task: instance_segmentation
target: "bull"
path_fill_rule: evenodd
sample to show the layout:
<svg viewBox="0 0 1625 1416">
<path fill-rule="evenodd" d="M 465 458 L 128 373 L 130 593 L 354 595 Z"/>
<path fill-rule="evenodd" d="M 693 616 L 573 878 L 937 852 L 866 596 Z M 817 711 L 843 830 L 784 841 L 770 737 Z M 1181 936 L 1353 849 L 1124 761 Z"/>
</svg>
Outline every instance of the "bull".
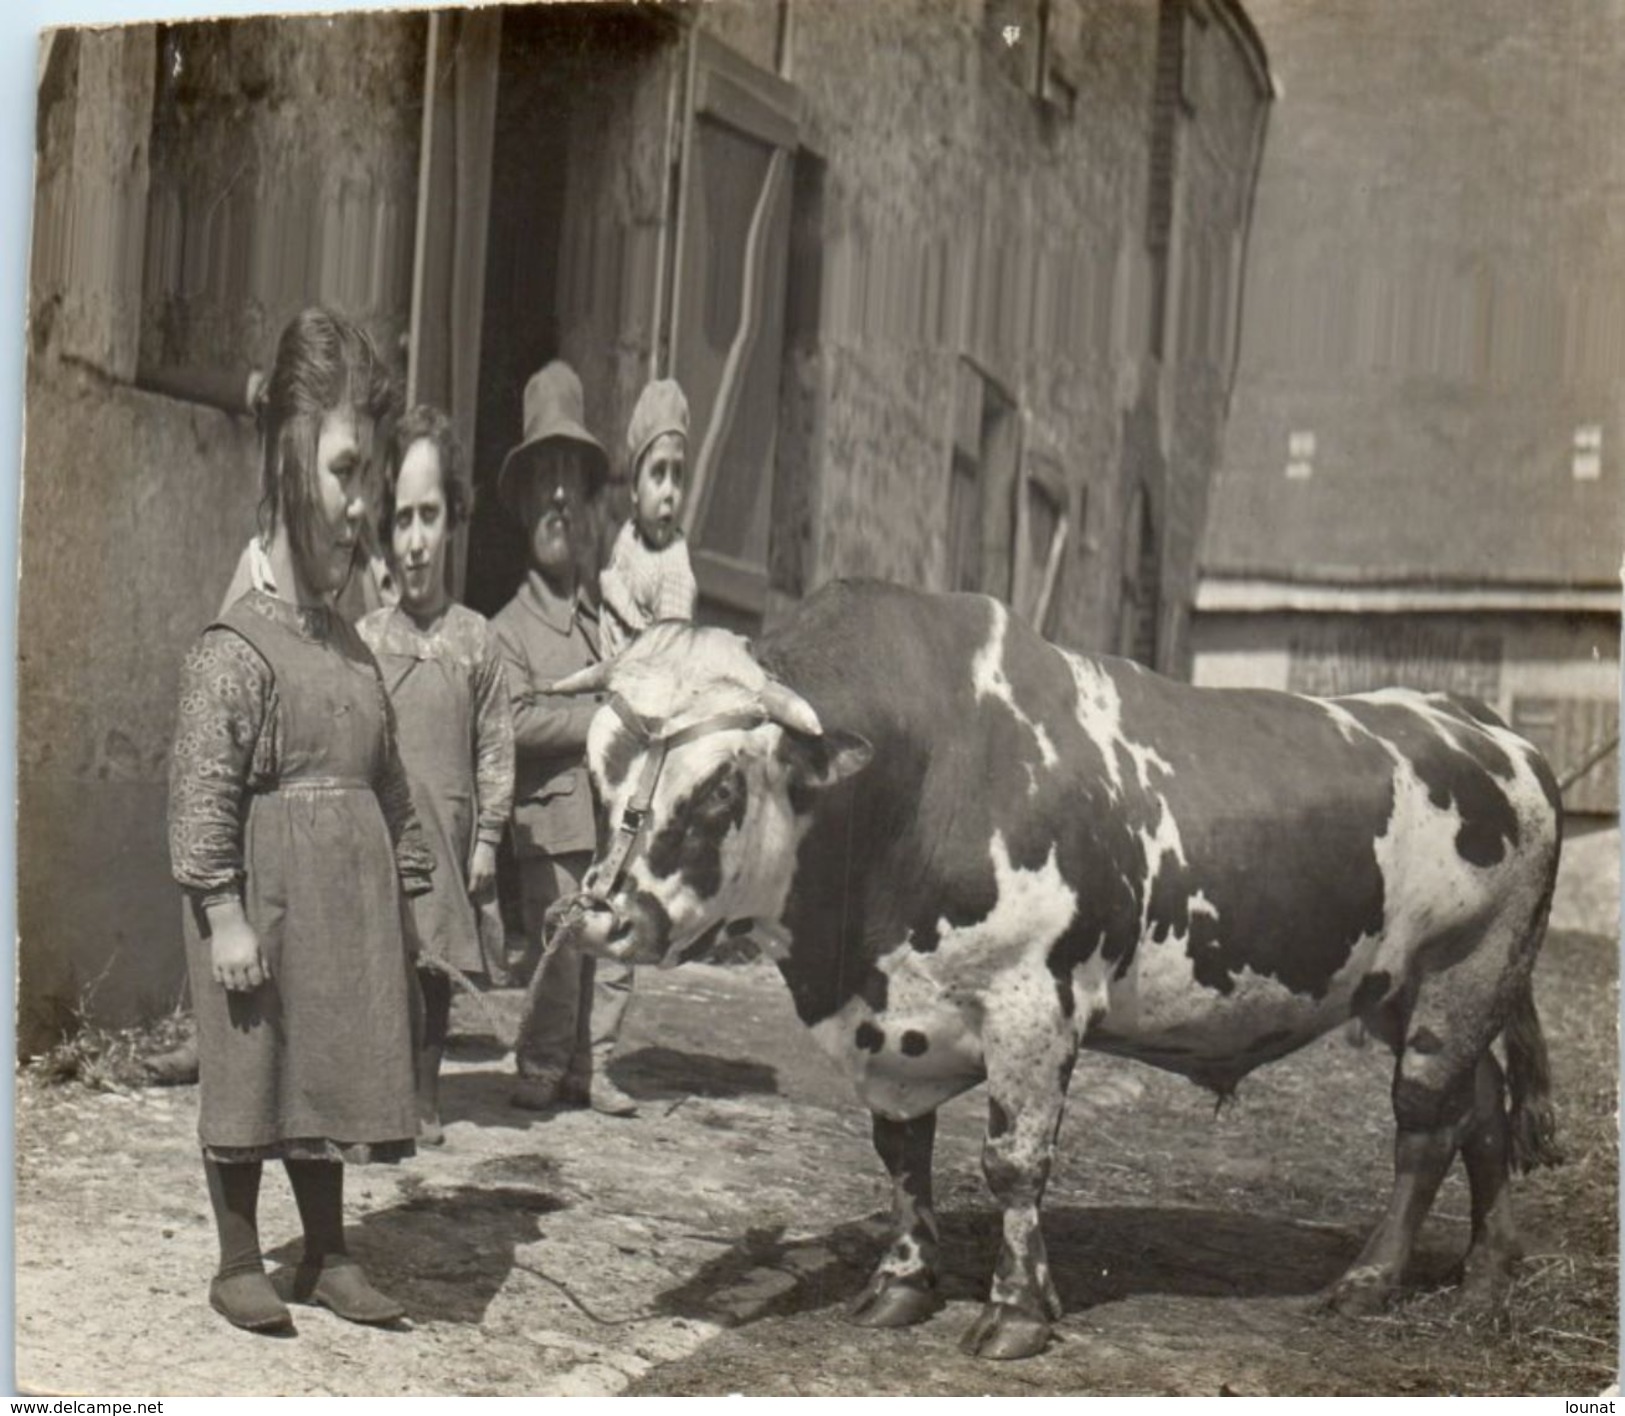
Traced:
<svg viewBox="0 0 1625 1416">
<path fill-rule="evenodd" d="M 721 629 L 657 623 L 616 660 L 555 684 L 555 691 L 608 694 L 589 731 L 588 759 L 600 816 L 600 847 L 581 890 L 551 908 L 548 934 L 625 962 L 671 964 L 702 955 L 721 930 L 752 929 L 771 946 L 800 1018 L 856 1087 L 893 1188 L 894 1236 L 850 1312 L 861 1325 L 898 1326 L 923 1321 L 941 1306 L 931 1172 L 936 1108 L 977 1083 L 988 1084 L 982 1173 L 1002 1213 L 1002 1242 L 987 1301 L 960 1341 L 975 1356 L 1015 1359 L 1041 1351 L 1061 1313 L 1039 1221 L 1073 1062 L 1082 1047 L 1141 1060 L 1228 1095 L 1246 1074 L 1354 1018 L 1393 1050 L 1394 1182 L 1388 1207 L 1356 1260 L 1321 1298 L 1334 1311 L 1371 1313 L 1395 1296 L 1420 1226 L 1456 1154 L 1464 1160 L 1472 1201 L 1463 1298 L 1503 1308 L 1518 1252 L 1509 1198 L 1509 1170 L 1556 1160 L 1547 1055 L 1530 988 L 1561 849 L 1559 788 L 1541 755 L 1476 701 L 1395 689 L 1323 700 L 1276 691 L 1192 688 L 1125 661 L 1058 650 L 986 596 L 926 594 L 880 583 L 835 582 L 754 646 Z"/>
</svg>

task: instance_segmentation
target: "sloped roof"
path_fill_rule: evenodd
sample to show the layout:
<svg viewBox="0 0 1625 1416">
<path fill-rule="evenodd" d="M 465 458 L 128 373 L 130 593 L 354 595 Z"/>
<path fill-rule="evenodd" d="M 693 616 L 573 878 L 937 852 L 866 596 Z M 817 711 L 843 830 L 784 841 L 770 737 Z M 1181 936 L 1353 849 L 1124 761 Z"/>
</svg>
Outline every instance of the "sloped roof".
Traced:
<svg viewBox="0 0 1625 1416">
<path fill-rule="evenodd" d="M 1248 253 L 1240 367 L 1200 557 L 1203 575 L 1268 577 L 1321 583 L 1617 585 L 1625 530 L 1625 152 L 1625 26 L 1583 0 L 1480 0 L 1466 26 L 1460 1 L 1250 0 L 1282 92 L 1272 111 Z"/>
</svg>

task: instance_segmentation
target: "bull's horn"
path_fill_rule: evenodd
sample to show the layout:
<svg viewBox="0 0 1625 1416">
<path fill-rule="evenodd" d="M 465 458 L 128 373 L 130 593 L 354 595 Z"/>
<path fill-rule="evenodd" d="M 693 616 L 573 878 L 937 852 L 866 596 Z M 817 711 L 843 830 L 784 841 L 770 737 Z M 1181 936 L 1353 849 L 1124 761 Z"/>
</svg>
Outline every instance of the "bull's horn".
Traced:
<svg viewBox="0 0 1625 1416">
<path fill-rule="evenodd" d="M 548 693 L 566 695 L 577 695 L 607 691 L 612 665 L 610 661 L 600 661 L 554 682 L 544 690 Z"/>
<path fill-rule="evenodd" d="M 759 695 L 762 706 L 772 720 L 807 736 L 818 737 L 823 736 L 823 728 L 815 712 L 807 702 L 792 690 L 773 679 L 769 679 Z"/>
</svg>

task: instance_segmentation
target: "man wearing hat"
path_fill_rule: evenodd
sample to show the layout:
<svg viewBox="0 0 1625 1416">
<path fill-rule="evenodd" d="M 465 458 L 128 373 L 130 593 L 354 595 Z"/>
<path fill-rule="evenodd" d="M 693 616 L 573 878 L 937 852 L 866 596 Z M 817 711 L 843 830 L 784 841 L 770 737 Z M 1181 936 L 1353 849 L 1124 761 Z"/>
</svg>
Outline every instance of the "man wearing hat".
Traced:
<svg viewBox="0 0 1625 1416">
<path fill-rule="evenodd" d="M 594 505 L 608 477 L 605 450 L 583 425 L 584 400 L 580 380 L 568 364 L 555 360 L 532 377 L 524 390 L 522 442 L 506 456 L 498 476 L 498 496 L 525 528 L 529 563 L 526 578 L 512 600 L 493 618 L 513 706 L 516 772 L 513 838 L 529 953 L 540 956 L 544 911 L 555 899 L 578 888 L 595 846 L 595 822 L 584 748 L 596 701 L 545 694 L 539 689 L 600 659 L 598 619 L 577 566 L 581 547 L 591 539 Z M 583 1102 L 608 1115 L 634 1115 L 637 1104 L 610 1081 L 605 1070 L 631 995 L 632 969 L 625 964 L 585 956 L 567 945 L 540 957 L 528 987 L 515 1050 L 519 1080 L 511 1101 L 529 1110 Z"/>
</svg>

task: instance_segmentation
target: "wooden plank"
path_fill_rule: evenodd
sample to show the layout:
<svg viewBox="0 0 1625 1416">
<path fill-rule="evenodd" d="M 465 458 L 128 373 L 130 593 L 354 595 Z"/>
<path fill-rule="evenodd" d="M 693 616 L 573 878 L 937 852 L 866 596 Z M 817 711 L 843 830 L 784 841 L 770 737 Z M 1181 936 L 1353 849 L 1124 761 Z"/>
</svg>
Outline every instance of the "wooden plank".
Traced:
<svg viewBox="0 0 1625 1416">
<path fill-rule="evenodd" d="M 801 98 L 794 86 L 755 66 L 711 36 L 700 31 L 697 37 L 699 47 L 695 94 L 695 111 L 724 123 L 762 141 L 793 150 L 799 143 Z"/>
</svg>

